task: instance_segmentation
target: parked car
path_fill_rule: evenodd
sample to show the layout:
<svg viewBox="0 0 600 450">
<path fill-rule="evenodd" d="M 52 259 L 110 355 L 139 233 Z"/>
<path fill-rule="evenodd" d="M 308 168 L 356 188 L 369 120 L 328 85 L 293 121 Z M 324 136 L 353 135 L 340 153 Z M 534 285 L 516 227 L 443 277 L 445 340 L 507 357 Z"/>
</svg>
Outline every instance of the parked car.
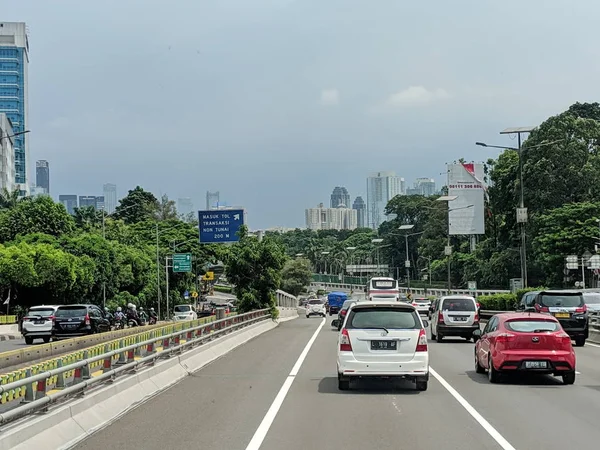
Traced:
<svg viewBox="0 0 600 450">
<path fill-rule="evenodd" d="M 58 338 L 66 338 L 110 331 L 110 322 L 101 309 L 94 305 L 80 304 L 76 305 L 68 305 L 60 306 L 56 309 L 53 330 L 53 337 Z"/>
<path fill-rule="evenodd" d="M 51 305 L 43 305 L 30 308 L 27 313 L 22 319 L 22 323 L 21 332 L 27 345 L 32 345 L 35 339 L 41 339 L 46 343 L 50 342 L 52 337 L 54 316 L 56 310 L 59 306 Z"/>
<path fill-rule="evenodd" d="M 317 299 L 313 299 L 308 302 L 306 308 L 306 318 L 308 318 L 312 315 L 318 315 L 322 317 L 326 317 L 326 311 L 325 306 L 323 300 Z"/>
<path fill-rule="evenodd" d="M 198 318 L 198 314 L 194 309 L 193 305 L 189 304 L 185 304 L 181 305 L 176 305 L 174 308 L 174 320 L 179 321 L 185 321 L 194 320 Z"/>
<path fill-rule="evenodd" d="M 558 320 L 549 314 L 531 313 L 503 313 L 493 316 L 488 322 L 484 330 L 475 330 L 476 343 L 475 348 L 475 369 L 478 374 L 487 372 L 490 383 L 497 383 L 503 373 L 518 373 L 528 372 L 561 376 L 564 384 L 573 384 L 576 376 L 576 358 L 570 337 L 562 328 Z"/>
<path fill-rule="evenodd" d="M 429 364 L 428 343 L 425 329 L 428 321 L 423 321 L 413 306 L 402 302 L 391 302 L 383 300 L 375 300 L 366 302 L 357 302 L 350 307 L 338 339 L 337 366 L 339 391 L 349 389 L 351 380 L 359 378 L 368 378 L 395 377 L 408 379 L 416 383 L 416 390 L 427 391 L 429 375 Z"/>
<path fill-rule="evenodd" d="M 569 290 L 546 290 L 542 291 L 532 291 L 524 294 L 517 308 L 520 311 L 531 311 L 548 314 L 557 318 L 565 332 L 571 336 L 571 339 L 575 340 L 576 346 L 584 346 L 589 334 L 588 309 L 581 291 Z"/>
<path fill-rule="evenodd" d="M 464 295 L 453 295 L 449 296 L 443 296 L 437 304 L 432 316 L 431 325 L 431 337 L 438 342 L 442 342 L 443 337 L 463 337 L 469 340 L 473 338 L 473 332 L 480 329 L 479 318 L 476 301 L 473 297 Z"/>
</svg>

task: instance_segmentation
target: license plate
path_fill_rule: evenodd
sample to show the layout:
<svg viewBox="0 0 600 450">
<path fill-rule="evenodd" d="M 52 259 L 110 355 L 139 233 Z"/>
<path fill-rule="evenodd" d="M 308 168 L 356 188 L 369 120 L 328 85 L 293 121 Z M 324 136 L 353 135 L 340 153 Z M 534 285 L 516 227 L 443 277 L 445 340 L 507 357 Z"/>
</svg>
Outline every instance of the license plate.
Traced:
<svg viewBox="0 0 600 450">
<path fill-rule="evenodd" d="M 397 341 L 371 341 L 371 349 L 374 350 L 396 350 L 397 348 Z"/>
<path fill-rule="evenodd" d="M 43 324 L 46 322 L 43 320 L 37 320 L 33 323 L 38 324 Z"/>
<path fill-rule="evenodd" d="M 569 318 L 570 316 L 570 314 L 568 313 L 555 313 L 555 317 L 558 318 Z"/>
<path fill-rule="evenodd" d="M 467 317 L 454 317 L 453 319 L 456 321 L 466 322 L 467 321 Z"/>
<path fill-rule="evenodd" d="M 525 368 L 528 369 L 546 369 L 547 367 L 547 362 L 545 361 L 526 361 L 525 364 Z"/>
</svg>

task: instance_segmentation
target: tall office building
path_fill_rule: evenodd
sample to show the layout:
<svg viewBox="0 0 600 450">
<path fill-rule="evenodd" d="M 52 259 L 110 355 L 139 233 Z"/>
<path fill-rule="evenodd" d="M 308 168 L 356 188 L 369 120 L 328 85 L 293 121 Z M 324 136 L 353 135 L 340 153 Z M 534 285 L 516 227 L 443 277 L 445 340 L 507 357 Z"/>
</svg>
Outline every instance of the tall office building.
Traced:
<svg viewBox="0 0 600 450">
<path fill-rule="evenodd" d="M 191 198 L 178 198 L 177 203 L 177 211 L 179 215 L 184 216 L 184 217 L 189 215 L 194 212 L 194 208 L 193 203 Z"/>
<path fill-rule="evenodd" d="M 90 206 L 96 208 L 96 196 L 79 196 L 79 208 L 90 207 Z"/>
<path fill-rule="evenodd" d="M 342 206 L 335 208 L 325 208 L 322 203 L 316 208 L 310 208 L 305 210 L 306 228 L 313 230 L 352 230 L 357 228 L 357 211 L 353 209 Z"/>
<path fill-rule="evenodd" d="M 77 195 L 59 195 L 59 203 L 63 204 L 65 207 L 68 213 L 72 215 L 75 213 L 75 208 L 79 207 L 78 206 L 78 200 Z"/>
<path fill-rule="evenodd" d="M 330 208 L 336 208 L 342 205 L 348 208 L 350 207 L 350 195 L 345 187 L 335 187 L 331 195 L 330 200 Z"/>
<path fill-rule="evenodd" d="M 27 130 L 28 120 L 28 77 L 29 47 L 26 24 L 13 22 L 0 22 L 0 112 L 5 112 L 12 123 L 14 133 L 21 133 Z M 15 188 L 19 189 L 22 195 L 28 195 L 29 191 L 28 169 L 29 157 L 29 147 L 27 134 L 19 134 L 14 140 Z"/>
<path fill-rule="evenodd" d="M 436 187 L 435 180 L 430 178 L 417 178 L 414 184 L 414 187 L 418 194 L 425 196 L 431 196 L 435 195 L 436 191 Z"/>
<path fill-rule="evenodd" d="M 15 187 L 15 166 L 14 137 L 9 137 L 13 135 L 13 129 L 9 119 L 5 113 L 0 113 L 0 189 L 5 189 L 10 192 L 14 191 Z M 0 93 L 2 88 L 0 85 Z"/>
<path fill-rule="evenodd" d="M 352 209 L 356 210 L 357 214 L 357 228 L 363 228 L 367 226 L 366 215 L 366 205 L 364 201 L 361 196 L 357 196 L 353 203 Z"/>
<path fill-rule="evenodd" d="M 35 186 L 44 190 L 45 193 L 50 193 L 50 180 L 49 165 L 48 161 L 44 160 L 37 160 L 36 163 L 36 182 Z"/>
<path fill-rule="evenodd" d="M 107 214 L 111 214 L 114 213 L 117 205 L 117 192 L 115 184 L 104 184 L 103 187 L 104 207 Z"/>
<path fill-rule="evenodd" d="M 386 220 L 391 218 L 385 216 L 385 209 L 388 202 L 397 195 L 401 195 L 405 193 L 405 184 L 403 178 L 396 176 L 395 172 L 391 171 L 385 172 L 377 172 L 370 175 L 367 180 L 367 216 L 368 226 L 374 229 L 378 229 L 381 224 Z"/>
<path fill-rule="evenodd" d="M 219 191 L 213 192 L 207 191 L 206 196 L 206 210 L 216 209 L 219 207 L 219 203 L 220 199 Z"/>
</svg>

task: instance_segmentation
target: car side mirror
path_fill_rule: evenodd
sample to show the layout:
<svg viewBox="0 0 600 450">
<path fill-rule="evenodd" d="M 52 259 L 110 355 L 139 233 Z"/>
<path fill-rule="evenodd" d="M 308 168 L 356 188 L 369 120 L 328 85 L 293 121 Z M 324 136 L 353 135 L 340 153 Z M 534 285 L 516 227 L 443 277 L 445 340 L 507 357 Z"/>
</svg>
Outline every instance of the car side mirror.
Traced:
<svg viewBox="0 0 600 450">
<path fill-rule="evenodd" d="M 331 326 L 334 327 L 338 327 L 339 325 L 339 320 L 337 319 L 335 319 L 331 322 Z"/>
<path fill-rule="evenodd" d="M 428 320 L 422 320 L 424 328 L 426 328 L 430 325 L 429 324 Z"/>
</svg>

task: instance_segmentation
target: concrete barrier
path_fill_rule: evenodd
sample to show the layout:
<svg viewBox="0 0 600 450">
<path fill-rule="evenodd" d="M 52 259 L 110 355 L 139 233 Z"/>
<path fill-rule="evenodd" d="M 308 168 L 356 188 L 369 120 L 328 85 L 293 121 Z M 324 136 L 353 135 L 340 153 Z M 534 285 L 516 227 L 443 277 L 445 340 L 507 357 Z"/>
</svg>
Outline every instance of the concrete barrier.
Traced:
<svg viewBox="0 0 600 450">
<path fill-rule="evenodd" d="M 83 398 L 75 399 L 65 404 L 53 406 L 46 414 L 28 416 L 3 428 L 0 434 L 0 450 L 27 450 L 33 448 L 42 448 L 65 449 L 70 448 L 93 433 L 109 425 L 131 410 L 198 370 L 237 347 L 260 335 L 278 326 L 277 321 L 267 320 L 248 326 L 223 337 L 206 343 L 180 355 L 158 362 L 153 366 L 147 367 L 132 375 L 119 378 L 114 382 L 87 392 Z M 295 308 L 280 308 L 280 317 L 289 320 L 299 317 Z"/>
<path fill-rule="evenodd" d="M 18 324 L 10 324 L 6 325 L 0 325 L 0 335 L 20 334 L 19 329 Z"/>
</svg>

